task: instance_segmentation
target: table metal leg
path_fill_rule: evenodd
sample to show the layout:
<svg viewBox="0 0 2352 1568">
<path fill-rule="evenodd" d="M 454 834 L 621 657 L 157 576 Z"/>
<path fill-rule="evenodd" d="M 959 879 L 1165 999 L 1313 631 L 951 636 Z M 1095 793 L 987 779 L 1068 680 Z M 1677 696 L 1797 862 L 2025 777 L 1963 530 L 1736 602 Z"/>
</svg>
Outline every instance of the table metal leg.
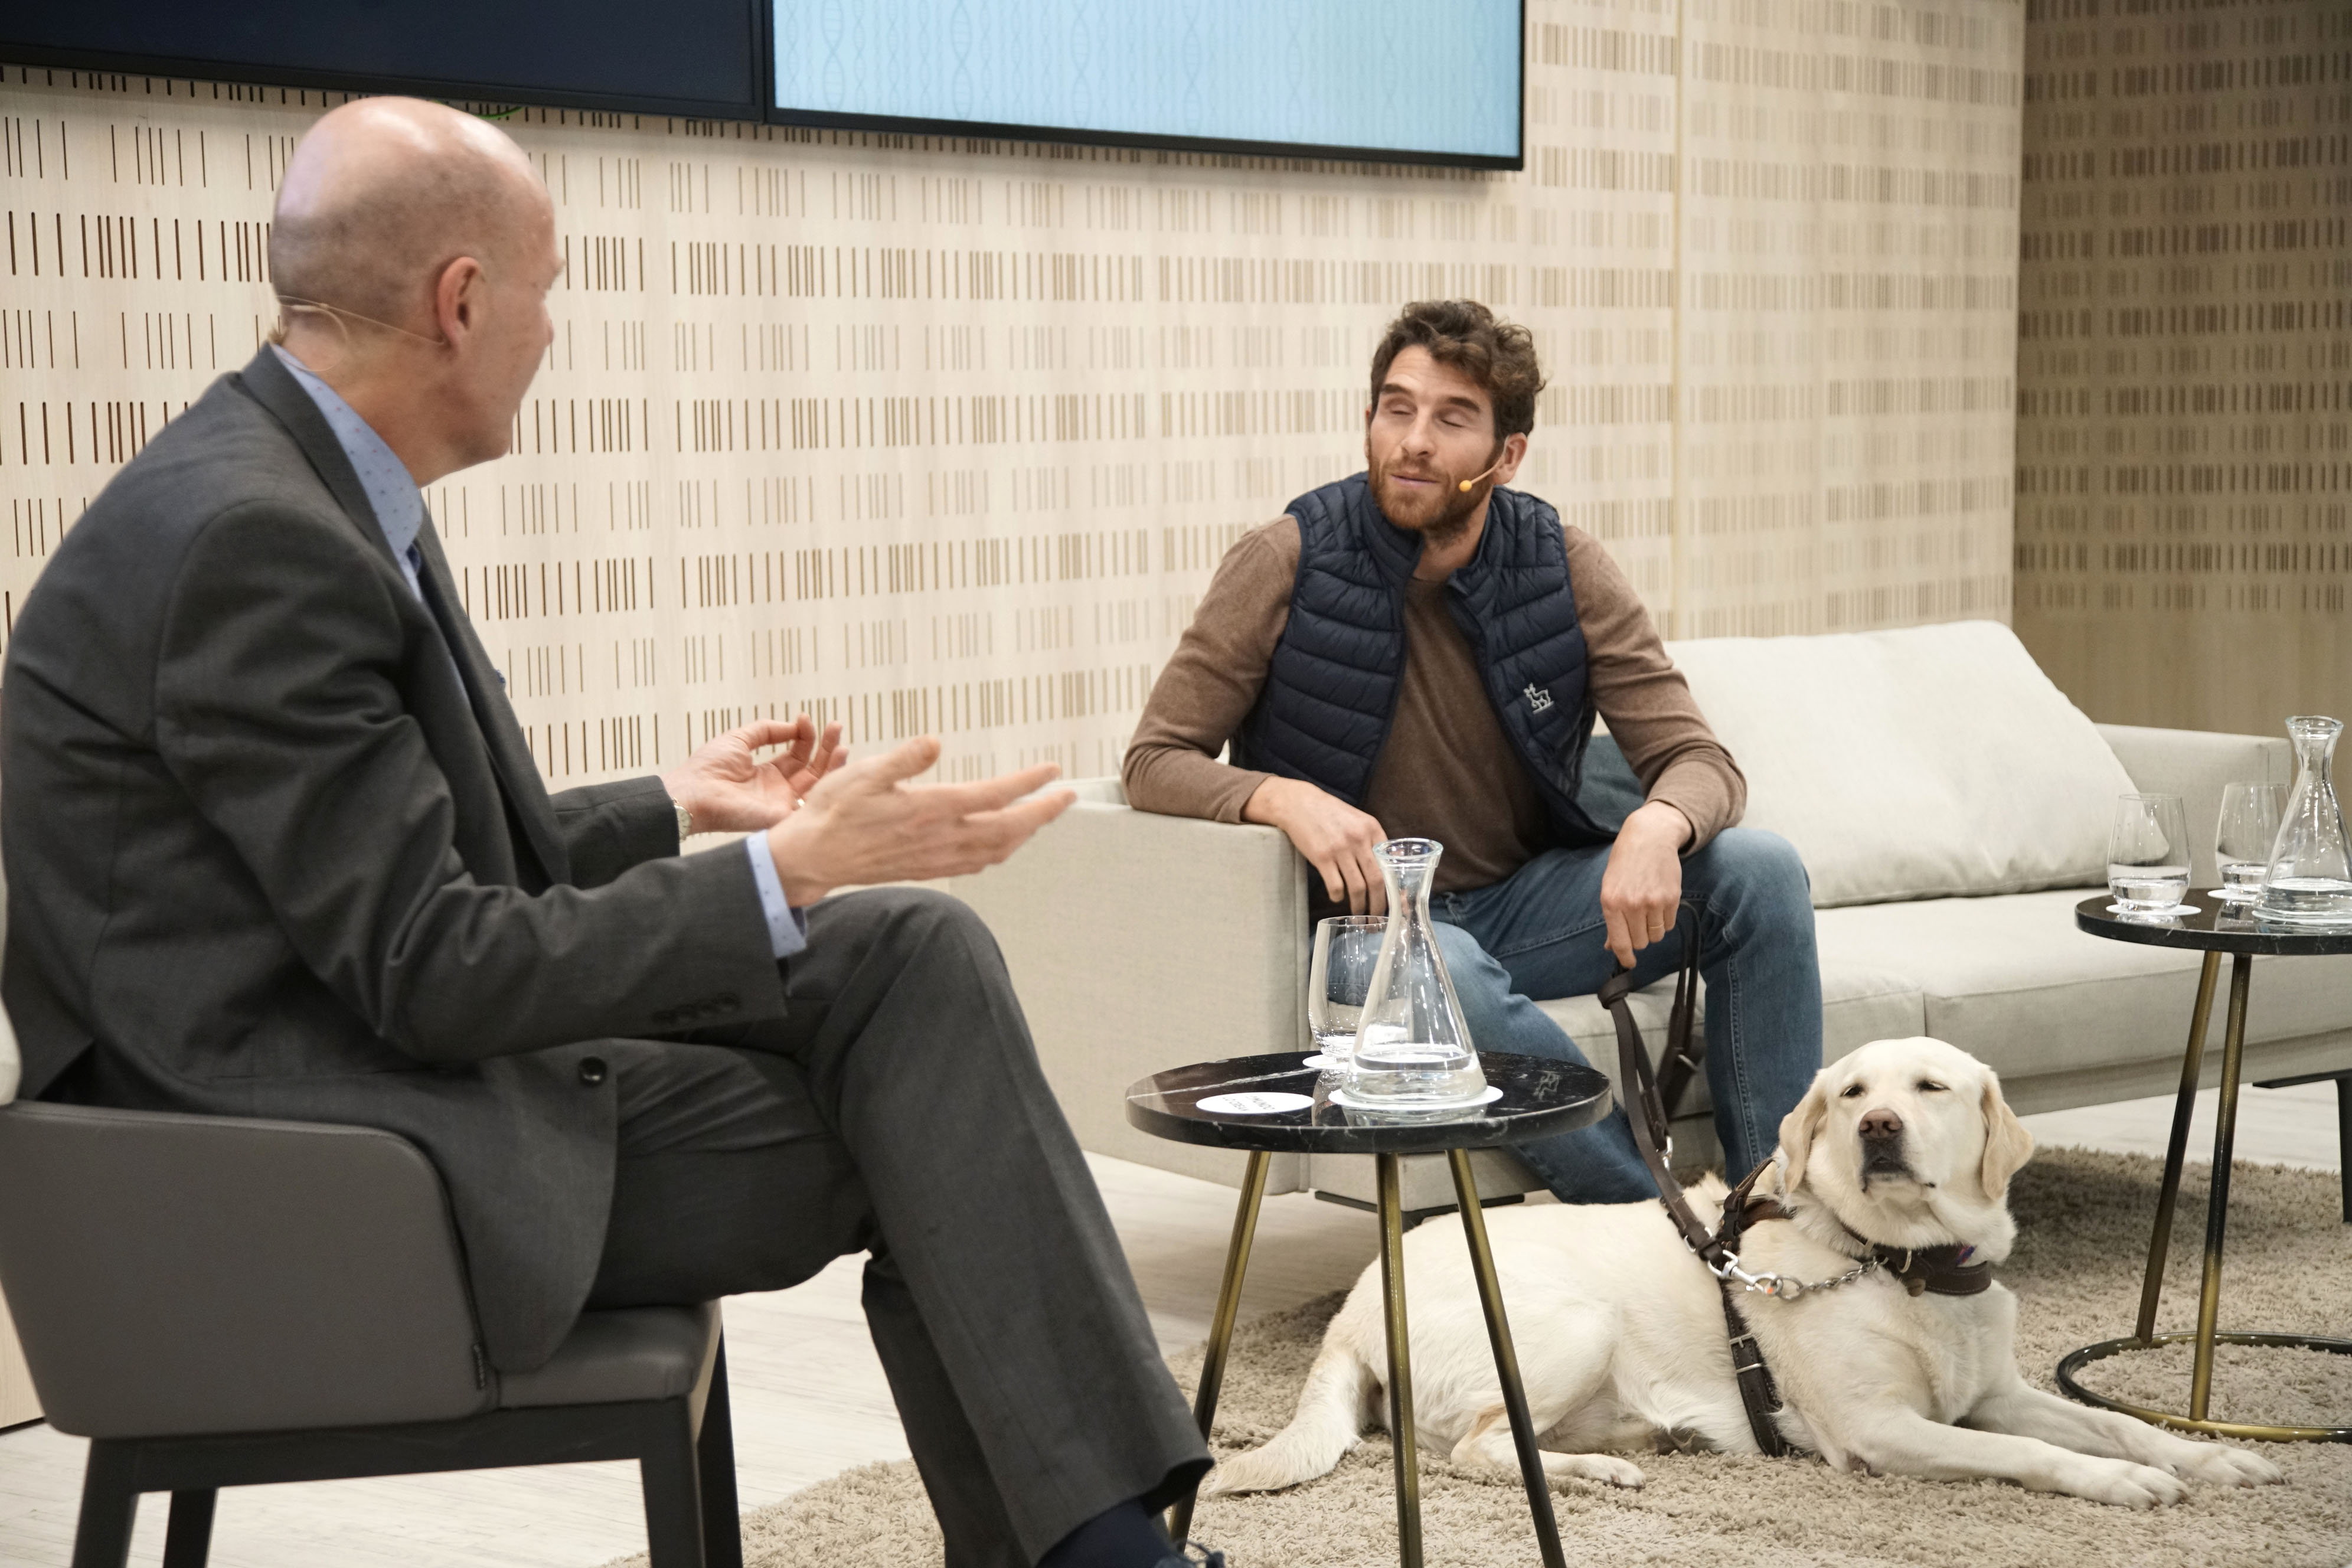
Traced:
<svg viewBox="0 0 2352 1568">
<path fill-rule="evenodd" d="M 1389 1363 L 1388 1392 L 1398 1516 L 1400 1561 L 1403 1568 L 1423 1568 L 1423 1548 L 1411 1383 L 1409 1333 L 1406 1312 L 1399 1155 L 1376 1154 L 1381 1244 L 1381 1265 Z"/>
<path fill-rule="evenodd" d="M 1496 1364 L 1545 1568 L 1566 1568 L 1548 1484 L 1506 1314 L 1505 1304 L 1467 1151 L 1449 1151 L 1449 1161 Z"/>
<path fill-rule="evenodd" d="M 2251 954 L 2235 954 L 2225 1031 L 2221 1087 L 2207 1220 L 2207 1239 L 2196 1331 L 2154 1333 L 2154 1313 L 2185 1150 L 2188 1123 L 2218 971 L 2218 953 L 2207 954 L 2168 1152 L 2137 1335 L 2084 1346 L 2061 1358 L 2054 1374 L 2061 1392 L 2073 1400 L 2182 1431 L 2235 1439 L 2352 1443 L 2352 1426 L 2284 1426 L 2209 1418 L 2213 1348 L 2218 1343 L 2263 1348 L 2295 1348 L 2352 1357 L 2352 1341 L 2297 1333 L 2220 1331 L 2216 1329 L 2234 1133 L 2251 972 Z M 2189 1415 L 2137 1405 L 2087 1389 L 2078 1378 L 2085 1367 L 2115 1355 L 2182 1343 L 2194 1343 L 2190 1409 Z"/>
<path fill-rule="evenodd" d="M 2336 1079 L 2338 1120 L 2339 1163 L 2343 1220 L 2352 1225 L 2352 1073 Z"/>
<path fill-rule="evenodd" d="M 2223 1252 L 2240 1075 L 2252 964 L 2251 954 L 2233 955 L 2219 1108 L 2212 1164 L 2189 1414 L 2192 1419 L 2207 1420 Z"/>
<path fill-rule="evenodd" d="M 2178 1195 L 2221 958 L 2220 951 L 2205 953 L 2184 1059 L 2155 1222 L 2151 1238 L 2137 1327 L 2137 1337 L 2145 1347 L 2152 1342 Z"/>
<path fill-rule="evenodd" d="M 1204 1356 L 1195 1400 L 1195 1422 L 1205 1443 L 1212 1429 L 1244 1276 L 1265 1189 L 1271 1156 L 1265 1152 L 1250 1152 L 1234 1221 L 1220 1293 Z M 1197 1488 L 1187 1491 L 1170 1512 L 1169 1534 L 1180 1550 L 1187 1539 L 1197 1500 Z"/>
</svg>

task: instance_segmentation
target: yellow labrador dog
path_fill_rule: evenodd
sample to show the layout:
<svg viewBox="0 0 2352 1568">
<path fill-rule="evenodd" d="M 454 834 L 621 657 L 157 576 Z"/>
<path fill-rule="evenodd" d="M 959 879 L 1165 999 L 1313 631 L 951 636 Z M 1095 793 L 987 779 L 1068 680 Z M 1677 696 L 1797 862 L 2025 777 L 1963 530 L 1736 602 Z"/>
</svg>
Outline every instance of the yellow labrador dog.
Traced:
<svg viewBox="0 0 2352 1568">
<path fill-rule="evenodd" d="M 2183 1500 L 2188 1481 L 2244 1487 L 2280 1479 L 2270 1460 L 2066 1401 L 2027 1385 L 2013 1359 L 2016 1298 L 2000 1284 L 1973 1295 L 1916 1294 L 1879 1269 L 1786 1300 L 1746 1293 L 1740 1300 L 1784 1399 L 1782 1435 L 1836 1467 L 1932 1479 L 2005 1478 L 2024 1487 L 2136 1508 Z M 1757 1453 L 1733 1374 L 1717 1285 L 1656 1203 L 1502 1208 L 1487 1216 L 1533 1417 L 1549 1473 L 1639 1487 L 1643 1471 L 1609 1450 L 1698 1446 L 1729 1453 Z M 1781 1128 L 1776 1166 L 1758 1184 L 1788 1215 L 1749 1229 L 1740 1249 L 1747 1268 L 1815 1285 L 1851 1273 L 1874 1243 L 1908 1249 L 1963 1245 L 1997 1264 L 2015 1242 L 2006 1189 L 2033 1146 L 1987 1067 L 1944 1042 L 1916 1038 L 1874 1042 L 1823 1069 Z M 1424 1445 L 1450 1444 L 1454 1463 L 1516 1473 L 1517 1462 L 1457 1217 L 1423 1224 L 1405 1240 L 1416 1423 Z M 1385 1342 L 1377 1264 L 1371 1266 L 1331 1323 L 1290 1426 L 1264 1447 L 1225 1461 L 1206 1481 L 1209 1493 L 1283 1488 L 1327 1473 L 1384 1411 Z M 1689 1196 L 1711 1226 L 1727 1194 L 1712 1177 Z"/>
</svg>

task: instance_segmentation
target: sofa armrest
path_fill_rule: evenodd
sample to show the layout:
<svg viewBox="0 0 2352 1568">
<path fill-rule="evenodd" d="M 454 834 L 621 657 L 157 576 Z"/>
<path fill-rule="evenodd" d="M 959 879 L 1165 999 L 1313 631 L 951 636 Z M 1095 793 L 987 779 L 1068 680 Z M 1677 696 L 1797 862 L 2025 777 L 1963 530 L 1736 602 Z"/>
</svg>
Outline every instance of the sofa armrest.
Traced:
<svg viewBox="0 0 2352 1568">
<path fill-rule="evenodd" d="M 1238 1185 L 1243 1155 L 1157 1140 L 1128 1125 L 1123 1091 L 1143 1075 L 1199 1060 L 1306 1047 L 1303 1005 L 1307 953 L 1306 866 L 1279 830 L 1138 812 L 1126 805 L 1114 780 L 1078 781 L 1079 800 L 1006 863 L 950 885 L 990 926 L 1003 952 L 1049 1081 L 1083 1148 Z M 1302 1161 L 1285 1155 L 1274 1161 L 1269 1191 L 1297 1188 Z"/>
<path fill-rule="evenodd" d="M 450 1419 L 489 1407 L 494 1394 L 479 1352 L 459 1248 L 437 1173 L 415 1146 L 388 1132 L 359 1128 L 25 1103 L 0 1110 L 0 1274 L 40 1402 L 57 1428 L 95 1437 L 302 1429 Z"/>
<path fill-rule="evenodd" d="M 2284 738 L 2105 724 L 2096 727 L 2140 791 L 2176 795 L 2183 797 L 2192 853 L 2191 883 L 2197 887 L 2213 887 L 2219 879 L 2212 847 L 2223 786 L 2230 782 L 2265 781 L 2289 784 L 2294 776 L 2292 751 Z"/>
</svg>

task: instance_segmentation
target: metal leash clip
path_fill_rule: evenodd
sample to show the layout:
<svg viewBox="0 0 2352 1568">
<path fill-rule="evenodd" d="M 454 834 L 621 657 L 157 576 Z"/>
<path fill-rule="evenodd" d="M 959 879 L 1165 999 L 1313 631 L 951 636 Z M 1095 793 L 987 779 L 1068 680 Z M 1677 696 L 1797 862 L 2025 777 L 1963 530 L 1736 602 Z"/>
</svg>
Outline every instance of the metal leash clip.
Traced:
<svg viewBox="0 0 2352 1568">
<path fill-rule="evenodd" d="M 1786 1279 L 1774 1272 L 1754 1273 L 1743 1268 L 1738 1254 L 1727 1251 L 1722 1256 L 1721 1264 L 1708 1263 L 1711 1272 L 1719 1279 L 1728 1279 L 1740 1285 L 1744 1290 L 1785 1300 L 1792 1300 L 1806 1289 L 1801 1282 Z"/>
</svg>

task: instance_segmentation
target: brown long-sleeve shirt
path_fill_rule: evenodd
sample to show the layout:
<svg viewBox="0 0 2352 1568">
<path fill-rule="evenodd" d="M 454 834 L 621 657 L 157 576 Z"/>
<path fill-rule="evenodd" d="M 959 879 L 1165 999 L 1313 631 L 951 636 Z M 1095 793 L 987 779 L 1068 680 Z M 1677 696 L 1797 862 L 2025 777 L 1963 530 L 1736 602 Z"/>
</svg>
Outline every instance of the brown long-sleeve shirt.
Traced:
<svg viewBox="0 0 2352 1568">
<path fill-rule="evenodd" d="M 1469 646 L 1450 616 L 1443 581 L 1410 583 L 1406 610 L 1406 662 L 1392 729 L 1376 763 L 1362 807 L 1392 837 L 1429 837 L 1445 845 L 1434 890 L 1465 890 L 1505 879 L 1549 844 L 1548 816 L 1538 793 L 1492 709 Z M 1250 531 L 1224 556 L 1178 648 L 1156 682 L 1125 758 L 1122 771 L 1130 804 L 1142 810 L 1235 822 L 1265 774 L 1215 761 L 1256 701 L 1289 611 L 1301 543 L 1297 521 L 1286 516 Z M 1631 584 L 1597 541 L 1574 527 L 1564 527 L 1571 586 L 1589 651 L 1588 694 L 1652 800 L 1671 803 L 1693 824 L 1693 850 L 1738 820 L 1745 803 L 1745 780 L 1704 719 Z"/>
</svg>

